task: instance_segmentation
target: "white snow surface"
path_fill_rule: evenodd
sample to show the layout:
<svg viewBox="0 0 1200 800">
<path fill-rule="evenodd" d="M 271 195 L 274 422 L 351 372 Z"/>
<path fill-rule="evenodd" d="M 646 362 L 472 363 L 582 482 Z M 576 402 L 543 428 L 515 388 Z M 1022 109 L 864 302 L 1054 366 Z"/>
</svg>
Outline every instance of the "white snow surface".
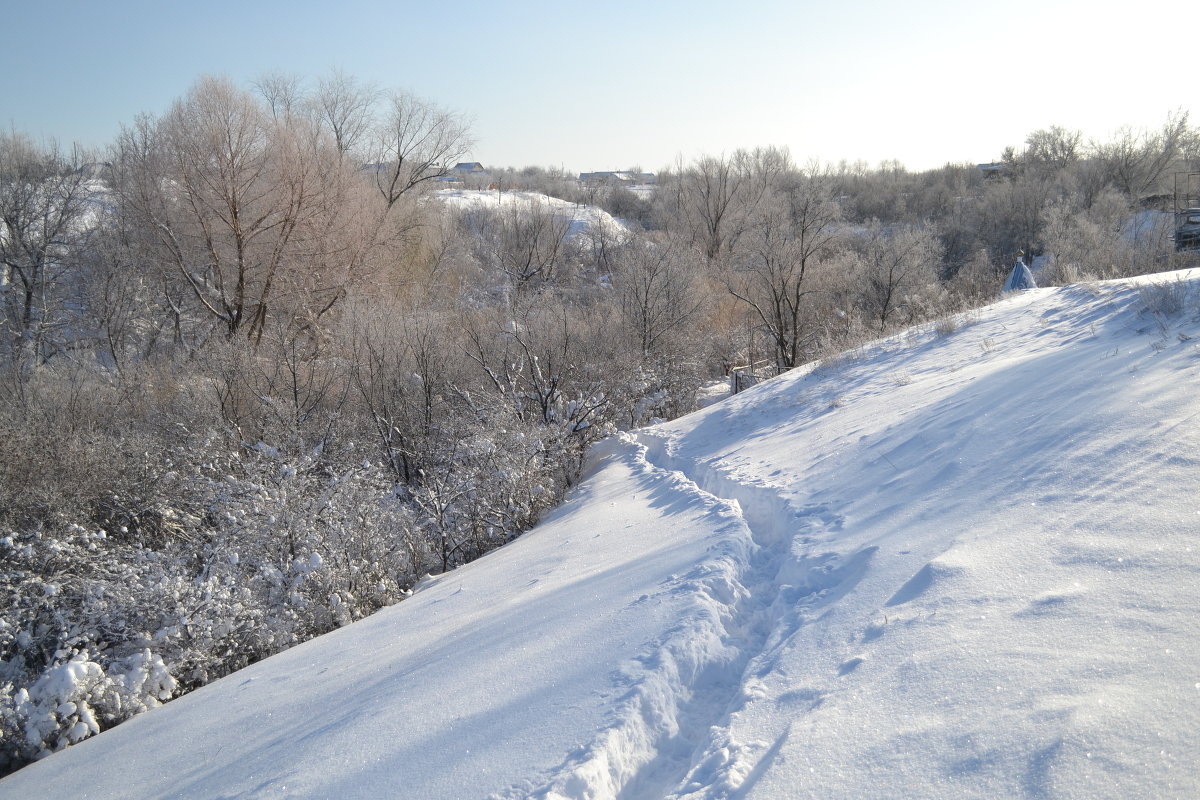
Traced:
<svg viewBox="0 0 1200 800">
<path fill-rule="evenodd" d="M 619 238 L 627 234 L 626 225 L 602 209 L 591 205 L 574 203 L 537 192 L 484 190 L 442 189 L 433 195 L 451 207 L 462 209 L 481 208 L 527 208 L 533 205 L 541 205 L 556 217 L 569 221 L 567 239 L 583 234 L 602 231 Z"/>
<path fill-rule="evenodd" d="M 1175 275 L 1023 292 L 960 319 L 956 331 L 923 326 L 810 369 L 799 369 L 681 419 L 611 439 L 596 448 L 590 473 L 565 505 L 513 545 L 429 582 L 409 600 L 226 678 L 21 770 L 0 783 L 3 798 L 755 798 L 1191 798 L 1200 790 L 1200 269 Z M 1168 316 L 1146 310 L 1143 286 L 1156 280 L 1190 296 L 1185 311 Z"/>
</svg>

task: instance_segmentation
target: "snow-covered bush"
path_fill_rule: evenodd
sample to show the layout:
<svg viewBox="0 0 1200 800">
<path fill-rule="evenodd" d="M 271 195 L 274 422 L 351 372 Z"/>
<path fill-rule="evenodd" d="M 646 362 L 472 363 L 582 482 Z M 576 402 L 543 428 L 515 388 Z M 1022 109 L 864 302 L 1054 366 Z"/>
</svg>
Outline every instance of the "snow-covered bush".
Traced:
<svg viewBox="0 0 1200 800">
<path fill-rule="evenodd" d="M 1157 317 L 1168 317 L 1177 316 L 1187 309 L 1193 300 L 1189 283 L 1182 280 L 1167 280 L 1143 284 L 1138 287 L 1139 298 L 1144 309 Z"/>
</svg>

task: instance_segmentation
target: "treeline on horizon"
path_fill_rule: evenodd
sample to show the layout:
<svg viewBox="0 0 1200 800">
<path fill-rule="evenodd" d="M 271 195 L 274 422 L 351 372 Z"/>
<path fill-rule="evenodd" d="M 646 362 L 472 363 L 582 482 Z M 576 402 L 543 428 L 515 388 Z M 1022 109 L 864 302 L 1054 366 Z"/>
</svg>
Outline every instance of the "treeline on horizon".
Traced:
<svg viewBox="0 0 1200 800">
<path fill-rule="evenodd" d="M 163 115 L 138 117 L 103 154 L 68 153 L 11 130 L 0 139 L 0 774 L 248 664 L 403 599 L 422 575 L 463 565 L 529 529 L 578 480 L 588 446 L 603 436 L 694 410 L 698 388 L 739 368 L 763 378 L 909 325 L 947 317 L 993 300 L 1018 254 L 1046 257 L 1041 280 L 1060 283 L 1154 272 L 1179 266 L 1168 215 L 1175 172 L 1200 169 L 1200 137 L 1181 111 L 1153 131 L 1128 130 L 1101 144 L 1059 127 L 1034 132 L 988 173 L 968 164 L 912 173 L 897 165 L 798 166 L 783 148 L 763 147 L 676 163 L 647 192 L 616 185 L 581 185 L 569 175 L 534 167 L 493 171 L 489 182 L 604 208 L 625 222 L 569 235 L 569 223 L 535 202 L 454 210 L 431 195 L 472 144 L 464 117 L 404 92 L 382 91 L 334 72 L 312 83 L 275 74 L 246 87 L 203 77 Z"/>
</svg>

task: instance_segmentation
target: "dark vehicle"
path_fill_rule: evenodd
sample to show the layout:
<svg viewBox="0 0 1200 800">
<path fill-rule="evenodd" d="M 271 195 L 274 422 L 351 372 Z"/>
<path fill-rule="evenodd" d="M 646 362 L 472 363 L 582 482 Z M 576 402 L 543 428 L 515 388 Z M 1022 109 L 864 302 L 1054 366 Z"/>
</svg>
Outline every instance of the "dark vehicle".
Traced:
<svg viewBox="0 0 1200 800">
<path fill-rule="evenodd" d="M 1189 208 L 1175 213 L 1175 230 L 1174 239 L 1176 251 L 1193 250 L 1200 249 L 1200 208 Z"/>
<path fill-rule="evenodd" d="M 1190 173 L 1176 173 L 1175 178 L 1175 223 L 1174 242 L 1176 251 L 1200 250 L 1200 172 Z"/>
</svg>

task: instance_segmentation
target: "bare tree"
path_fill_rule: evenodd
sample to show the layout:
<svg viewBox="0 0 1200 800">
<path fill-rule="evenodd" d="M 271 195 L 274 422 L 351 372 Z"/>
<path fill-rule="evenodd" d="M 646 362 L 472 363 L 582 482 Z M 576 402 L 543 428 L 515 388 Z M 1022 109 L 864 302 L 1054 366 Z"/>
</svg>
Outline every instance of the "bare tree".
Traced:
<svg viewBox="0 0 1200 800">
<path fill-rule="evenodd" d="M 1078 162 L 1083 157 L 1082 134 L 1079 130 L 1070 130 L 1057 126 L 1052 126 L 1048 129 L 1040 129 L 1030 134 L 1026 139 L 1025 163 L 1053 170 L 1062 170 Z"/>
<path fill-rule="evenodd" d="M 483 260 L 501 271 L 518 291 L 531 290 L 554 279 L 556 271 L 563 263 L 565 250 L 564 243 L 570 228 L 570 219 L 553 212 L 544 201 L 535 198 L 523 203 L 509 203 L 498 209 L 476 211 L 470 216 L 479 234 Z"/>
<path fill-rule="evenodd" d="M 972 204 L 964 222 L 969 229 L 975 246 L 985 248 L 1002 263 L 1011 264 L 1019 251 L 1029 255 L 1040 246 L 1044 225 L 1044 211 L 1057 189 L 1051 175 L 1035 171 L 1016 176 L 1011 180 L 995 181 L 986 186 L 983 192 Z"/>
<path fill-rule="evenodd" d="M 144 269 L 134 261 L 137 250 L 129 246 L 129 232 L 123 228 L 120 216 L 113 214 L 108 216 L 91 238 L 90 244 L 81 261 L 82 301 L 79 309 L 84 327 L 94 332 L 97 348 L 97 359 L 120 372 L 131 355 L 148 355 L 155 347 L 157 337 L 166 321 L 157 307 L 153 271 Z"/>
<path fill-rule="evenodd" d="M 897 229 L 887 229 L 876 221 L 867 230 L 861 242 L 858 254 L 861 301 L 868 312 L 878 321 L 880 330 L 884 330 L 891 319 L 906 308 L 910 294 L 933 283 L 936 279 L 935 265 L 940 262 L 940 246 L 933 230 L 923 226 L 904 226 Z"/>
<path fill-rule="evenodd" d="M 762 147 L 750 151 L 739 149 L 729 156 L 702 156 L 685 168 L 680 158 L 674 175 L 666 176 L 667 190 L 662 196 L 674 207 L 670 211 L 682 220 L 692 241 L 710 261 L 730 252 L 764 197 L 771 191 L 777 189 L 793 176 L 794 168 L 786 150 L 774 147 Z"/>
<path fill-rule="evenodd" d="M 146 235 L 152 261 L 166 265 L 202 311 L 223 326 L 227 337 L 243 331 L 252 338 L 261 337 L 268 316 L 277 312 L 307 323 L 331 309 L 363 268 L 373 235 L 362 227 L 374 215 L 361 211 L 354 174 L 306 119 L 276 120 L 249 95 L 222 79 L 204 78 L 160 120 L 144 120 L 124 133 L 119 144 L 118 189 L 122 206 Z"/>
<path fill-rule="evenodd" d="M 838 236 L 837 223 L 842 212 L 831 195 L 829 174 L 814 172 L 803 179 L 786 195 L 775 195 L 755 219 L 743 241 L 733 269 L 725 278 L 729 291 L 752 309 L 768 333 L 774 347 L 774 359 L 778 370 L 790 369 L 801 362 L 806 342 L 815 332 L 805 323 L 806 297 L 815 290 L 809 279 L 812 269 L 832 255 Z"/>
<path fill-rule="evenodd" d="M 385 108 L 375 129 L 369 152 L 376 187 L 389 210 L 403 196 L 415 188 L 448 174 L 456 161 L 464 155 L 472 144 L 466 120 L 456 113 L 443 110 L 431 103 L 404 92 L 395 92 L 386 97 Z"/>
<path fill-rule="evenodd" d="M 703 302 L 697 285 L 699 271 L 695 265 L 688 264 L 682 248 L 672 242 L 660 243 L 638 237 L 622 248 L 613 284 L 619 293 L 622 318 L 633 334 L 643 358 L 655 351 L 666 337 L 680 329 L 699 312 Z"/>
<path fill-rule="evenodd" d="M 264 100 L 272 116 L 277 120 L 286 120 L 301 113 L 305 102 L 305 94 L 303 88 L 303 79 L 297 75 L 278 72 L 269 72 L 259 77 L 252 84 Z"/>
<path fill-rule="evenodd" d="M 1136 200 L 1163 191 L 1161 180 L 1189 151 L 1194 149 L 1197 135 L 1188 125 L 1188 112 L 1180 110 L 1170 115 L 1159 131 L 1136 131 L 1127 127 L 1120 130 L 1115 141 L 1095 146 L 1096 157 L 1103 163 L 1110 181 L 1120 190 Z"/>
<path fill-rule="evenodd" d="M 710 260 L 716 258 L 726 245 L 726 240 L 729 235 L 729 221 L 736 211 L 735 202 L 739 199 L 747 179 L 739 154 L 735 153 L 732 158 L 705 156 L 696 161 L 685 178 L 690 194 L 685 208 L 695 222 L 703 251 Z"/>
<path fill-rule="evenodd" d="M 319 80 L 316 91 L 309 99 L 315 116 L 332 136 L 339 156 L 345 157 L 368 135 L 373 123 L 372 114 L 379 90 L 370 84 L 362 82 L 340 70 L 335 69 Z"/>
<path fill-rule="evenodd" d="M 436 314 L 386 306 L 359 312 L 353 322 L 351 369 L 352 380 L 371 422 L 392 474 L 406 485 L 418 485 L 436 446 L 429 444 L 437 435 L 439 423 L 445 414 L 446 398 L 452 393 L 451 380 L 454 359 L 450 357 L 454 334 Z"/>
<path fill-rule="evenodd" d="M 552 303 L 543 297 L 525 298 L 501 312 L 510 318 L 494 315 L 469 319 L 467 354 L 483 371 L 498 397 L 509 406 L 521 420 L 557 429 L 565 436 L 563 442 L 579 449 L 577 454 L 581 457 L 583 446 L 594 440 L 600 430 L 596 425 L 609 403 L 604 388 L 604 376 L 596 366 L 601 360 L 608 320 L 589 316 L 586 310 L 567 303 Z"/>
<path fill-rule="evenodd" d="M 0 273 L 0 300 L 3 304 L 3 325 L 14 356 L 21 351 L 37 352 L 43 359 L 48 356 L 46 333 L 60 320 L 56 318 L 64 300 L 63 292 L 72 274 L 70 263 L 90 231 L 84 219 L 88 203 L 87 177 L 78 151 L 67 157 L 53 144 L 41 148 L 19 132 L 0 134 Z"/>
</svg>

